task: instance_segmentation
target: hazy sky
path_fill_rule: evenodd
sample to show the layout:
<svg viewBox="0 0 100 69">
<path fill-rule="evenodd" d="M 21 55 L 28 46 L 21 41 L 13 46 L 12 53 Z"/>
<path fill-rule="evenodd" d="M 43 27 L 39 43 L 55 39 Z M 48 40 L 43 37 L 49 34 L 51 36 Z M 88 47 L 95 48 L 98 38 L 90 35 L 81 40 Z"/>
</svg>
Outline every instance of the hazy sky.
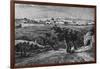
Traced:
<svg viewBox="0 0 100 69">
<path fill-rule="evenodd" d="M 15 4 L 15 18 L 25 18 L 23 17 L 32 18 L 40 18 L 55 17 L 66 17 L 77 18 L 84 19 L 93 20 L 94 18 L 94 9 L 92 8 L 81 8 L 77 7 L 79 8 L 75 7 L 68 7 L 54 6 L 50 6 L 40 5 L 26 4 Z"/>
</svg>

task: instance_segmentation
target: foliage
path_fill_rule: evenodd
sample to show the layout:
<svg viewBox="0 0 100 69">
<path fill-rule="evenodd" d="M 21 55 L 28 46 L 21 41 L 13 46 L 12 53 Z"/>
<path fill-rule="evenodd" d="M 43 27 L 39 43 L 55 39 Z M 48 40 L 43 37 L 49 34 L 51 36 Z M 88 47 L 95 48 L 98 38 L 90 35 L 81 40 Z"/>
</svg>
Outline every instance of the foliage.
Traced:
<svg viewBox="0 0 100 69">
<path fill-rule="evenodd" d="M 70 53 L 71 52 L 71 48 L 74 47 L 74 49 L 76 49 L 81 46 L 83 46 L 83 37 L 82 32 L 80 32 L 76 30 L 71 29 L 61 28 L 56 25 L 53 27 L 53 28 L 55 32 L 56 34 L 57 32 L 57 36 L 60 41 L 64 41 L 65 39 L 66 48 L 67 46 L 66 51 Z M 79 38 L 79 36 L 80 36 L 80 37 Z"/>
<path fill-rule="evenodd" d="M 31 30 L 31 33 L 26 36 L 22 36 L 16 39 L 19 40 L 24 40 L 31 41 L 35 42 L 35 41 L 39 44 L 45 47 L 43 48 L 42 48 L 34 44 L 30 44 L 29 42 L 25 42 L 23 43 L 21 42 L 16 45 L 16 52 L 20 52 L 20 56 L 29 56 L 34 53 L 44 52 L 46 51 L 53 50 L 57 50 L 61 48 L 65 48 L 64 49 L 66 48 L 66 52 L 70 53 L 73 52 L 74 52 L 74 50 L 84 45 L 83 43 L 83 39 L 84 35 L 85 32 L 84 32 L 77 30 L 69 28 L 64 28 L 63 26 L 63 28 L 56 25 L 55 25 L 50 28 L 46 28 L 48 29 L 44 28 L 40 29 L 41 28 L 34 30 L 34 28 L 32 32 Z M 74 48 L 73 50 L 71 49 Z M 35 31 L 37 32 L 34 32 Z M 34 34 L 31 34 L 32 33 Z"/>
</svg>

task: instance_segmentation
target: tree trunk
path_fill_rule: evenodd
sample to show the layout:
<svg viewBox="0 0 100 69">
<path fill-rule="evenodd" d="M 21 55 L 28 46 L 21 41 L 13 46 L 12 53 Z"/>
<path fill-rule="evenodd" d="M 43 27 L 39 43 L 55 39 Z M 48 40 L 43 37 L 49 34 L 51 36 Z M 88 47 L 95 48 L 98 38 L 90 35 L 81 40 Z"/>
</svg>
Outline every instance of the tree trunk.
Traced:
<svg viewBox="0 0 100 69">
<path fill-rule="evenodd" d="M 68 48 L 66 40 L 64 38 L 64 42 L 66 47 L 66 53 L 68 53 L 67 46 Z"/>
</svg>

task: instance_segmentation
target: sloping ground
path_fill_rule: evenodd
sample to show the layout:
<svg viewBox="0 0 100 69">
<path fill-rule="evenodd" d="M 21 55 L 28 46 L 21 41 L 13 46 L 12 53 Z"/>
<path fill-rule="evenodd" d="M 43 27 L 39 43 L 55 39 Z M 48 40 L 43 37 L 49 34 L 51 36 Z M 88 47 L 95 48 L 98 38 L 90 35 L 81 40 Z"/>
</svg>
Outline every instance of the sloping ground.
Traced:
<svg viewBox="0 0 100 69">
<path fill-rule="evenodd" d="M 82 46 L 82 47 L 74 51 L 77 52 L 82 52 L 86 51 L 91 50 L 92 46 Z"/>
<path fill-rule="evenodd" d="M 94 61 L 93 55 L 92 57 L 89 52 L 85 52 L 73 53 L 70 54 L 66 53 L 67 52 L 63 49 L 59 49 L 61 50 L 55 51 L 54 50 L 42 53 L 34 55 L 34 57 L 30 57 L 25 59 L 23 59 L 23 61 L 16 63 L 16 66 L 23 65 L 24 65 L 28 64 L 26 65 L 31 64 L 47 64 L 60 63 L 64 63 L 68 62 L 66 63 L 71 62 L 79 62 L 90 61 Z"/>
<path fill-rule="evenodd" d="M 90 61 L 94 61 L 94 54 L 92 46 L 92 42 L 93 43 L 95 42 L 91 41 L 90 45 L 86 46 L 83 46 L 76 50 L 75 51 L 74 53 L 69 53 L 71 54 L 67 53 L 66 53 L 65 49 L 60 49 L 56 51 L 54 50 L 49 51 L 45 52 L 42 52 L 38 54 L 33 55 L 33 57 L 23 58 L 25 59 L 20 59 L 21 61 L 20 62 L 16 62 L 16 66 L 30 64 L 53 64 L 58 63 L 56 64 L 60 63 L 64 63 L 75 62 L 81 62 Z"/>
<path fill-rule="evenodd" d="M 36 45 L 41 48 L 44 48 L 44 46 L 39 44 L 39 43 L 33 41 L 21 40 L 15 40 L 15 46 L 19 43 L 29 42 L 30 46 L 31 44 Z"/>
</svg>

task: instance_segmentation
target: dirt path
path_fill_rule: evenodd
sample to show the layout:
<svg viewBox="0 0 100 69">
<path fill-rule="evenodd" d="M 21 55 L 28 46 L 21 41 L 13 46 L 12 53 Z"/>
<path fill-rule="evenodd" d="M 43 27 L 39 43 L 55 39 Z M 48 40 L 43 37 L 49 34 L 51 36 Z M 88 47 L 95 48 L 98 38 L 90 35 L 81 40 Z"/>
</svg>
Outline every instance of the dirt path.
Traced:
<svg viewBox="0 0 100 69">
<path fill-rule="evenodd" d="M 16 65 L 25 64 L 26 64 L 30 61 L 35 60 L 35 61 L 40 59 L 44 59 L 44 58 L 52 56 L 58 53 L 60 54 L 61 53 L 66 53 L 66 51 L 62 50 L 63 51 L 59 50 L 61 51 L 57 51 L 51 50 L 53 51 L 49 51 L 44 53 L 37 54 L 35 57 L 31 57 L 26 59 L 22 62 L 20 63 L 16 63 Z"/>
<path fill-rule="evenodd" d="M 56 51 L 54 51 L 54 50 L 43 53 L 38 54 L 33 57 L 28 58 L 23 61 L 19 63 L 16 63 L 16 67 L 17 65 L 21 65 L 24 64 L 22 65 L 29 64 L 36 64 L 40 63 L 41 64 L 50 62 L 51 63 L 57 63 L 70 62 L 75 62 L 88 61 L 93 61 L 93 57 L 90 56 L 89 53 L 85 52 L 77 53 L 67 54 L 65 50 L 63 48 L 62 50 Z"/>
<path fill-rule="evenodd" d="M 85 60 L 83 61 L 92 61 L 93 60 L 93 56 L 92 58 L 88 53 L 84 52 L 80 53 L 77 53 L 76 55 L 81 58 Z"/>
</svg>

